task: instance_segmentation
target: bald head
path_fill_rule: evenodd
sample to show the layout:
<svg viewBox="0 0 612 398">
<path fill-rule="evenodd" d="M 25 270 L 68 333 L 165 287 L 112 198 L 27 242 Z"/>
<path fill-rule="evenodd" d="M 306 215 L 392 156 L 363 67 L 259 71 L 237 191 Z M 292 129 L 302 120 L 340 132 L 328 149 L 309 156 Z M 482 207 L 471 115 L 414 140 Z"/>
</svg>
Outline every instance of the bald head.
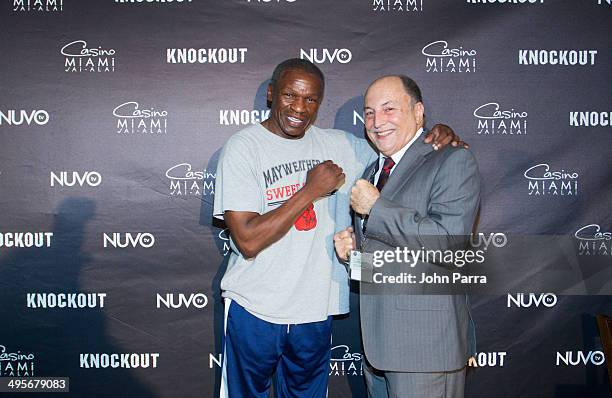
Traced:
<svg viewBox="0 0 612 398">
<path fill-rule="evenodd" d="M 378 83 L 389 83 L 398 82 L 401 84 L 404 91 L 411 99 L 413 104 L 417 102 L 422 102 L 422 95 L 420 89 L 414 80 L 405 75 L 400 74 L 398 75 L 388 75 L 378 78 L 371 83 L 366 90 L 366 95 L 372 86 L 376 85 Z"/>
</svg>

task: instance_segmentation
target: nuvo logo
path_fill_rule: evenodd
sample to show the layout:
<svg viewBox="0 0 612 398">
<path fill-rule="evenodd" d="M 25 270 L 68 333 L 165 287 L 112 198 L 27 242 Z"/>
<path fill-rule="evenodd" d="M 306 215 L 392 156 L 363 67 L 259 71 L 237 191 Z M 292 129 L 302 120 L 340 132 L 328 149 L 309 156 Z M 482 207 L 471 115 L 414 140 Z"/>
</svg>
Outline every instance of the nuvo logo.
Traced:
<svg viewBox="0 0 612 398">
<path fill-rule="evenodd" d="M 578 173 L 574 172 L 568 172 L 563 169 L 559 171 L 551 170 L 550 166 L 546 163 L 540 163 L 529 168 L 524 172 L 524 176 L 528 181 L 528 194 L 531 196 L 543 196 L 547 195 L 558 196 L 574 196 L 578 194 Z"/>
<path fill-rule="evenodd" d="M 136 248 L 136 247 L 149 248 L 155 244 L 155 238 L 153 234 L 145 232 L 131 233 L 130 232 L 124 233 L 114 232 L 109 234 L 105 233 L 103 235 L 103 247 L 106 248 L 110 247 L 119 248 L 125 248 L 129 247 Z"/>
<path fill-rule="evenodd" d="M 64 71 L 69 73 L 92 72 L 102 73 L 103 72 L 115 72 L 115 49 L 106 49 L 99 46 L 96 48 L 89 48 L 86 40 L 76 40 L 64 45 L 61 49 L 61 54 L 65 56 L 65 60 Z"/>
<path fill-rule="evenodd" d="M 358 111 L 354 109 L 353 110 L 353 115 L 352 122 L 353 126 L 355 126 L 360 125 L 360 126 L 364 125 L 364 120 L 362 111 Z"/>
<path fill-rule="evenodd" d="M 63 0 L 13 0 L 13 11 L 18 12 L 59 12 L 63 11 Z"/>
<path fill-rule="evenodd" d="M 321 49 L 312 48 L 308 49 L 300 49 L 300 58 L 305 59 L 311 62 L 317 64 L 330 63 L 338 63 L 345 64 L 349 63 L 352 59 L 352 52 L 348 49 L 344 48 L 340 49 L 329 49 L 325 48 Z"/>
<path fill-rule="evenodd" d="M 594 365 L 598 366 L 603 364 L 605 361 L 605 357 L 602 351 L 567 351 L 563 352 L 557 352 L 556 359 L 556 366 L 560 366 L 564 365 L 567 366 L 590 365 Z"/>
<path fill-rule="evenodd" d="M 145 108 L 141 108 L 139 103 L 134 101 L 128 101 L 114 108 L 113 113 L 117 120 L 116 130 L 117 134 L 167 134 L 167 118 L 168 112 L 164 110 L 157 110 L 153 107 Z"/>
<path fill-rule="evenodd" d="M 501 108 L 498 102 L 490 102 L 479 106 L 474 110 L 473 114 L 477 119 L 476 133 L 479 135 L 522 135 L 527 134 L 527 112 L 521 111 L 516 111 L 514 108 L 508 109 Z"/>
<path fill-rule="evenodd" d="M 216 356 L 211 353 L 209 353 L 209 368 L 212 369 L 216 366 L 216 367 L 221 368 L 222 366 L 222 353 L 217 354 Z"/>
<path fill-rule="evenodd" d="M 579 255 L 612 255 L 612 232 L 609 232 L 602 229 L 599 224 L 588 224 L 578 229 L 574 235 L 578 242 L 578 249 Z"/>
<path fill-rule="evenodd" d="M 188 295 L 183 293 L 175 294 L 177 293 L 167 293 L 163 295 L 158 293 L 156 296 L 157 298 L 157 309 L 164 307 L 170 309 L 187 308 L 194 308 L 201 309 L 207 306 L 208 300 L 206 295 L 202 293 L 192 293 Z"/>
<path fill-rule="evenodd" d="M 0 125 L 20 125 L 24 124 L 28 126 L 34 124 L 40 125 L 44 125 L 48 123 L 49 119 L 49 113 L 45 110 L 19 110 L 12 109 L 4 111 L 0 111 Z"/>
<path fill-rule="evenodd" d="M 462 46 L 456 47 L 450 47 L 448 42 L 444 40 L 439 40 L 430 43 L 423 47 L 422 54 L 426 56 L 426 63 L 425 68 L 426 72 L 449 73 L 468 73 L 476 71 L 476 59 L 477 51 L 473 49 L 466 49 Z"/>
<path fill-rule="evenodd" d="M 57 185 L 64 187 L 69 187 L 78 186 L 82 187 L 85 185 L 92 187 L 96 187 L 100 185 L 102 180 L 101 174 L 95 171 L 78 172 L 74 171 L 70 172 L 66 171 L 62 171 L 58 172 L 50 172 L 50 186 L 53 187 Z"/>
<path fill-rule="evenodd" d="M 423 11 L 423 0 L 372 0 L 372 10 L 378 12 L 418 12 Z"/>
<path fill-rule="evenodd" d="M 473 248 L 482 247 L 485 251 L 491 246 L 492 247 L 501 248 L 505 247 L 508 241 L 507 236 L 503 233 L 487 233 L 489 234 L 481 233 L 476 234 L 472 234 L 470 237 L 470 243 Z"/>
<path fill-rule="evenodd" d="M 552 293 L 518 293 L 514 295 L 509 293 L 507 299 L 507 307 L 527 308 L 536 307 L 534 308 L 545 307 L 550 308 L 555 306 L 557 302 L 557 296 Z"/>
</svg>

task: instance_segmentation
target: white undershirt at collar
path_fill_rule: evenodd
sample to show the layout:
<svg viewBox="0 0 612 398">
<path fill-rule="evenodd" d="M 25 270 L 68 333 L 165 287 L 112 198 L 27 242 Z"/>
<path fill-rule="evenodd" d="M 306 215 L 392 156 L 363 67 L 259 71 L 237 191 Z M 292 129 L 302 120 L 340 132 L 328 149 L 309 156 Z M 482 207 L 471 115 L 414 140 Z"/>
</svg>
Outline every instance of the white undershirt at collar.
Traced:
<svg viewBox="0 0 612 398">
<path fill-rule="evenodd" d="M 420 137 L 423 131 L 423 128 L 420 128 L 409 142 L 397 152 L 390 156 L 394 162 L 394 166 L 391 170 L 390 174 L 392 174 L 395 168 L 411 145 Z M 378 181 L 378 179 L 383 167 L 384 161 L 385 156 L 381 153 L 379 153 L 379 157 L 378 170 L 375 176 L 375 181 L 374 186 Z"/>
</svg>

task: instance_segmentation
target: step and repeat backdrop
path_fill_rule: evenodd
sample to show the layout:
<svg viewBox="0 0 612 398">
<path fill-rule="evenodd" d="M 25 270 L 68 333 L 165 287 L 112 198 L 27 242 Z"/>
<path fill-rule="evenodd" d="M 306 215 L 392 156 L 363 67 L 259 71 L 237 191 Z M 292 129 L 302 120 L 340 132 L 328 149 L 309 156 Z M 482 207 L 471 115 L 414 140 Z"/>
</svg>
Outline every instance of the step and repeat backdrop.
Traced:
<svg viewBox="0 0 612 398">
<path fill-rule="evenodd" d="M 3 0 L 0 12 L 0 376 L 69 377 L 72 397 L 217 397 L 221 360 L 222 307 L 219 286 L 230 248 L 227 231 L 211 219 L 217 159 L 224 142 L 236 131 L 268 117 L 265 91 L 274 66 L 286 58 L 301 57 L 316 63 L 326 75 L 326 92 L 316 125 L 341 129 L 363 137 L 362 100 L 367 83 L 384 74 L 403 73 L 415 79 L 423 89 L 428 125 L 447 123 L 468 143 L 478 159 L 483 180 L 483 198 L 477 242 L 483 245 L 503 245 L 508 235 L 564 235 L 580 248 L 578 255 L 612 261 L 612 160 L 612 9 L 611 0 L 131 0 Z M 563 295 L 556 292 L 509 291 L 505 294 L 471 297 L 477 332 L 476 365 L 468 370 L 467 397 L 609 397 L 606 363 L 594 315 L 612 312 L 612 297 L 603 295 Z M 330 367 L 329 397 L 365 397 L 358 315 L 358 292 L 353 290 L 350 315 L 335 319 Z M 590 276 L 604 284 L 611 279 L 609 273 Z"/>
</svg>

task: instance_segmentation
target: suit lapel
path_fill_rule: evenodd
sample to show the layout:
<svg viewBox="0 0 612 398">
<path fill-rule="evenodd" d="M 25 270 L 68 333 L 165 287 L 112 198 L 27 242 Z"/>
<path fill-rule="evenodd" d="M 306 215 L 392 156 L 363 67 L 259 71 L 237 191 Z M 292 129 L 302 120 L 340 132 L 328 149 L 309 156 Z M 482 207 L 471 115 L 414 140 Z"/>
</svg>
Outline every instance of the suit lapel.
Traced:
<svg viewBox="0 0 612 398">
<path fill-rule="evenodd" d="M 402 187 L 411 177 L 414 172 L 425 162 L 427 155 L 433 151 L 431 144 L 424 143 L 424 136 L 413 143 L 409 149 L 405 153 L 391 174 L 381 193 L 388 198 L 392 197 L 395 193 L 399 191 Z"/>
<path fill-rule="evenodd" d="M 433 150 L 431 144 L 424 143 L 424 136 L 413 143 L 411 147 L 406 151 L 402 158 L 393 171 L 383 189 L 381 194 L 390 199 L 395 193 L 400 191 L 404 184 L 410 179 L 412 175 L 425 161 L 427 157 Z M 363 233 L 361 227 L 361 219 L 353 210 L 353 223 L 358 249 L 361 249 L 361 244 L 363 240 Z M 376 172 L 378 167 L 379 159 L 377 158 L 371 165 L 367 167 L 362 176 L 362 178 L 371 182 L 371 178 Z"/>
<path fill-rule="evenodd" d="M 376 173 L 378 169 L 379 157 L 377 157 L 374 162 L 367 167 L 364 172 L 362 176 L 363 179 L 370 181 Z"/>
</svg>

